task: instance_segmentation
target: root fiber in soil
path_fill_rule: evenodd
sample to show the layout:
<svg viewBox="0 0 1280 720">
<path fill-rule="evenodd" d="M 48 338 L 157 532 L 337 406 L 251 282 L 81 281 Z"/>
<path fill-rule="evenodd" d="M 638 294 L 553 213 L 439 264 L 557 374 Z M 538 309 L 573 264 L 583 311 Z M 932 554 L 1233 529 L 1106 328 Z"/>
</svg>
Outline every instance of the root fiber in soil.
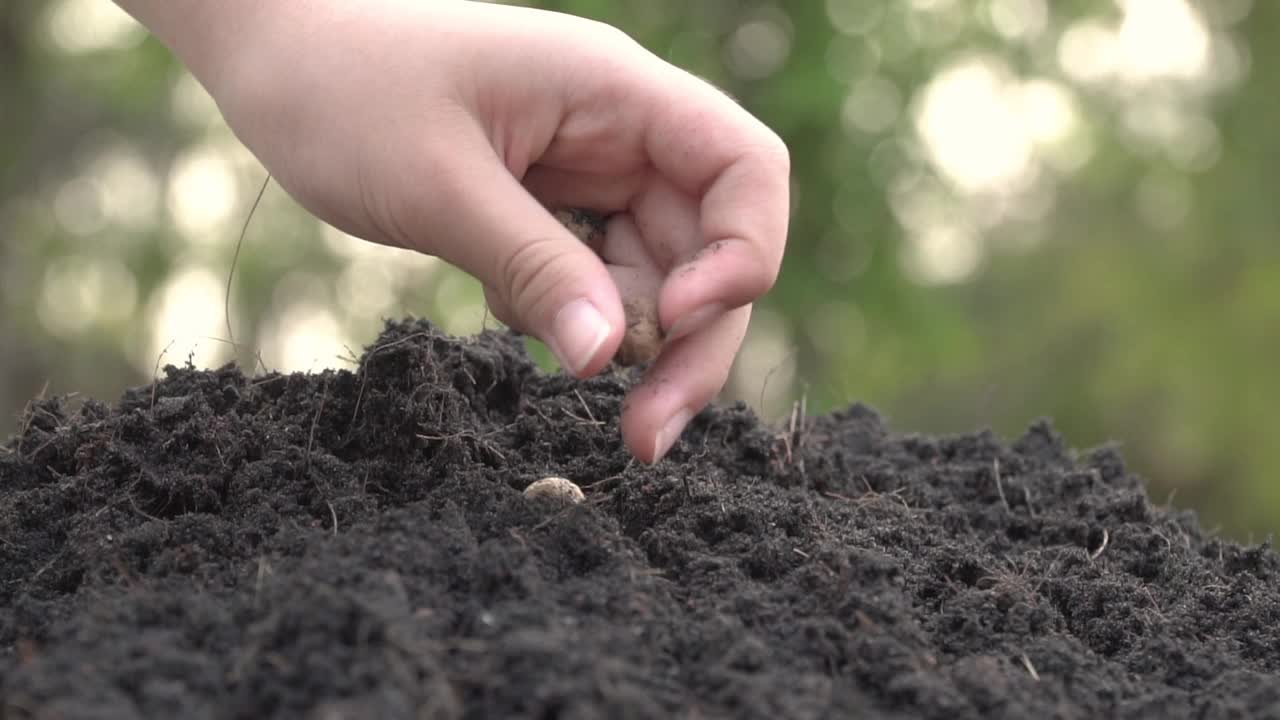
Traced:
<svg viewBox="0 0 1280 720">
<path fill-rule="evenodd" d="M 989 433 L 936 437 L 890 433 L 876 413 L 861 405 L 775 428 L 740 406 L 710 408 L 697 416 L 667 459 L 652 467 L 629 461 L 616 422 L 631 376 L 612 372 L 584 382 L 538 370 L 515 336 L 493 332 L 457 340 L 420 321 L 391 324 L 354 371 L 248 377 L 236 369 L 169 368 L 160 382 L 128 392 L 116 405 L 51 398 L 32 403 L 20 434 L 0 450 L 0 718 L 686 718 L 1280 717 L 1280 565 L 1269 546 L 1243 547 L 1203 532 L 1193 515 L 1154 505 L 1114 449 L 1073 452 L 1043 421 L 1009 444 Z M 521 495 L 530 482 L 554 474 L 582 485 L 587 501 L 574 505 Z"/>
</svg>

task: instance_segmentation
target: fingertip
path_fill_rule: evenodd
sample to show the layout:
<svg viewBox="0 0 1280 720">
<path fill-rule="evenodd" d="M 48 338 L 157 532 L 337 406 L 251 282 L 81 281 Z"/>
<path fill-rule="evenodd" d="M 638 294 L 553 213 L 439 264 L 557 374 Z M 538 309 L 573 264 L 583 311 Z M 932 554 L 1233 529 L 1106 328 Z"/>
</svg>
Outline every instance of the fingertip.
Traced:
<svg viewBox="0 0 1280 720">
<path fill-rule="evenodd" d="M 649 464 L 658 462 L 677 446 L 682 432 L 694 415 L 709 403 L 724 386 L 749 321 L 751 307 L 744 307 L 728 312 L 702 330 L 669 344 L 651 367 L 644 381 L 631 390 L 624 407 L 622 421 L 624 442 L 635 458 Z"/>
<path fill-rule="evenodd" d="M 601 361 L 602 350 L 617 333 L 602 311 L 588 297 L 580 297 L 565 304 L 555 315 L 547 341 L 550 348 L 566 371 L 579 378 L 598 372 Z"/>
<path fill-rule="evenodd" d="M 657 437 L 662 427 L 661 416 L 678 409 L 678 403 L 664 402 L 660 386 L 651 374 L 642 382 L 630 390 L 623 406 L 621 424 L 624 443 L 633 457 L 646 464 L 655 464 L 660 458 L 655 451 L 657 446 Z M 665 410 L 665 405 L 674 405 L 670 410 Z"/>
<path fill-rule="evenodd" d="M 693 412 L 687 408 L 681 407 L 676 410 L 663 424 L 655 436 L 651 462 L 655 463 L 662 459 L 672 448 L 680 438 L 689 422 L 693 416 Z"/>
</svg>

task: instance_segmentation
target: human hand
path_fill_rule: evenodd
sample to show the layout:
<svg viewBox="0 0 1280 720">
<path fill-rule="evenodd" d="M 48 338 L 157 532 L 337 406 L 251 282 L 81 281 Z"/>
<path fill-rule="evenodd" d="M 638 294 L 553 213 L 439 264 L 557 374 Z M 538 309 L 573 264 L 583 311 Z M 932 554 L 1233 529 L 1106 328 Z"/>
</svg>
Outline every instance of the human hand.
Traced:
<svg viewBox="0 0 1280 720">
<path fill-rule="evenodd" d="M 507 325 L 544 340 L 570 374 L 585 378 L 605 368 L 623 340 L 623 292 L 655 292 L 666 347 L 626 402 L 622 420 L 624 441 L 635 457 L 650 463 L 664 456 L 690 418 L 723 387 L 746 330 L 751 303 L 772 287 L 782 259 L 789 212 L 789 158 L 779 138 L 716 88 L 656 58 L 612 27 L 568 15 L 482 3 L 417 1 L 266 3 L 227 0 L 211 4 L 158 0 L 120 0 L 178 52 L 215 97 L 229 124 L 287 191 L 318 217 L 355 236 L 436 255 L 480 279 L 492 312 Z M 556 222 L 548 207 L 582 207 L 613 216 L 598 255 Z M 199 22 L 174 19 L 183 5 Z"/>
</svg>

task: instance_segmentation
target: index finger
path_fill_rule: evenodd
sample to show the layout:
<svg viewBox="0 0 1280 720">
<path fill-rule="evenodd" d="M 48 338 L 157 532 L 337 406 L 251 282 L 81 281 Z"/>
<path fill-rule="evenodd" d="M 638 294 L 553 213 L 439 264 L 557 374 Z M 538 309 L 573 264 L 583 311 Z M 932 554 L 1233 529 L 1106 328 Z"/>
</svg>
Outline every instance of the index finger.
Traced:
<svg viewBox="0 0 1280 720">
<path fill-rule="evenodd" d="M 671 274 L 662 291 L 660 313 L 664 329 L 669 330 L 676 321 L 704 307 L 736 308 L 751 303 L 769 290 L 775 282 L 785 247 L 790 208 L 790 159 L 783 140 L 724 93 L 700 79 L 673 67 L 649 104 L 652 111 L 644 136 L 645 149 L 656 171 L 692 197 L 699 198 L 701 249 Z"/>
</svg>

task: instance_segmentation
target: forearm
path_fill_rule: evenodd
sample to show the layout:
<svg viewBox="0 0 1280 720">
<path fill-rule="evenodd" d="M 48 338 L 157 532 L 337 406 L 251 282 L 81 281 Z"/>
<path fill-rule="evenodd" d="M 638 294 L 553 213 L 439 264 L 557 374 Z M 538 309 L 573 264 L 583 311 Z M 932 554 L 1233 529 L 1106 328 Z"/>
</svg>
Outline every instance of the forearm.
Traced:
<svg viewBox="0 0 1280 720">
<path fill-rule="evenodd" d="M 227 53 L 240 45 L 260 27 L 262 11 L 274 3 L 255 0 L 114 0 L 117 4 L 146 27 L 162 42 L 206 85 L 214 81 L 225 61 Z"/>
</svg>

